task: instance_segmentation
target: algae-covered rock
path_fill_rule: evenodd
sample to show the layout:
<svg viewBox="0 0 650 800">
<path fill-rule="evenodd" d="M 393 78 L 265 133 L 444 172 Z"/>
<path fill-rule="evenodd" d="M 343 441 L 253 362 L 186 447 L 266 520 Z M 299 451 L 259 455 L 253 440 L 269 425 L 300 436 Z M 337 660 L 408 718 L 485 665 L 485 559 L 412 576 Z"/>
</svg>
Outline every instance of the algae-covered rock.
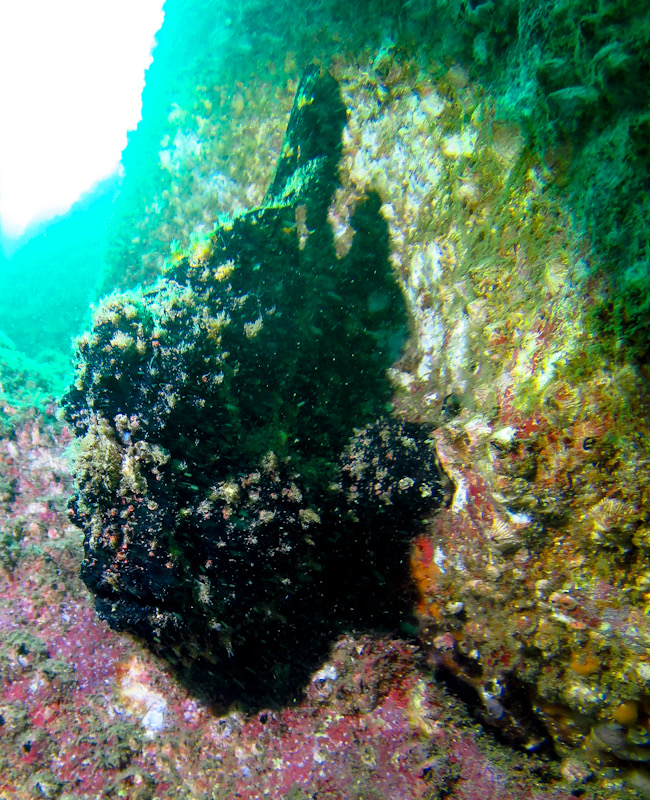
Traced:
<svg viewBox="0 0 650 800">
<path fill-rule="evenodd" d="M 388 264 L 386 228 L 373 197 L 356 210 L 354 246 L 344 259 L 336 259 L 326 218 L 336 172 L 345 114 L 334 79 L 311 70 L 299 86 L 275 178 L 261 206 L 222 223 L 152 287 L 108 297 L 95 311 L 92 329 L 79 340 L 76 380 L 64 399 L 66 415 L 76 431 L 74 519 L 86 533 L 82 577 L 96 596 L 97 611 L 114 627 L 138 634 L 214 697 L 233 683 L 248 682 L 251 692 L 273 693 L 264 683 L 272 678 L 282 693 L 320 649 L 319 636 L 356 621 L 394 620 L 395 607 L 385 589 L 389 583 L 406 584 L 403 533 L 444 499 L 441 476 L 427 428 L 386 418 L 390 391 L 384 374 L 399 353 L 406 325 L 402 296 Z"/>
</svg>

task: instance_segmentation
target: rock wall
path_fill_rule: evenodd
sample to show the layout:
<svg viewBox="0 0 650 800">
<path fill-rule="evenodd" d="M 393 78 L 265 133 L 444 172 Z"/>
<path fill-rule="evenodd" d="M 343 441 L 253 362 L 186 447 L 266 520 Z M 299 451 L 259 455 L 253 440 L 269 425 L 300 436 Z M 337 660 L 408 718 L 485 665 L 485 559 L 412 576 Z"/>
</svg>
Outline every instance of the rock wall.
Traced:
<svg viewBox="0 0 650 800">
<path fill-rule="evenodd" d="M 646 94 L 635 92 L 636 78 L 645 74 L 647 12 L 637 4 L 602 3 L 598 18 L 579 2 L 546 7 L 489 3 L 428 4 L 412 3 L 398 16 L 384 3 L 376 25 L 353 42 L 332 25 L 316 57 L 338 81 L 346 118 L 328 212 L 333 264 L 358 269 L 361 282 L 368 278 L 357 255 L 369 246 L 367 214 L 382 221 L 386 257 L 405 304 L 409 335 L 400 354 L 379 338 L 392 388 L 392 417 L 432 429 L 438 455 L 455 488 L 450 504 L 414 534 L 411 567 L 423 647 L 450 682 L 460 680 L 480 716 L 521 747 L 548 748 L 566 759 L 566 773 L 579 782 L 588 762 L 629 775 L 640 786 L 647 778 L 634 767 L 646 754 L 650 683 L 646 613 L 648 590 L 648 420 L 645 315 L 647 296 L 644 251 L 647 168 L 642 135 Z M 170 183 L 134 221 L 146 235 L 128 266 L 135 278 L 154 277 L 166 264 L 201 262 L 206 219 L 194 223 L 208 185 L 221 186 L 226 151 L 236 153 L 228 168 L 232 199 L 205 202 L 209 217 L 263 196 L 298 72 L 308 50 L 277 56 L 261 81 L 197 85 L 191 103 L 170 108 L 159 156 Z M 287 224 L 298 243 L 311 241 L 310 217 L 298 206 Z M 215 135 L 210 113 L 218 87 L 221 137 Z M 167 257 L 155 241 L 158 230 L 162 241 L 179 240 Z M 380 312 L 384 301 L 368 292 L 365 307 Z M 260 46 L 254 62 L 262 66 L 266 51 Z M 206 180 L 194 180 L 198 162 Z M 262 155 L 256 144 L 272 142 Z"/>
</svg>

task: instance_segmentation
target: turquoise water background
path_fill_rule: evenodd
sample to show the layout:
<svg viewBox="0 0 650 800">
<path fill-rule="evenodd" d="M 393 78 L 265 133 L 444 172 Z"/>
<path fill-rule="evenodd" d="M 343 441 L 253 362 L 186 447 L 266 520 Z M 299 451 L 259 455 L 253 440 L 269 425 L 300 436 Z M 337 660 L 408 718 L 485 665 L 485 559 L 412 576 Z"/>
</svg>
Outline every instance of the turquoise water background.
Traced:
<svg viewBox="0 0 650 800">
<path fill-rule="evenodd" d="M 591 235 L 610 273 L 615 324 L 625 345 L 644 357 L 648 348 L 648 311 L 650 307 L 649 233 L 650 131 L 650 22 L 646 3 L 611 0 L 597 4 L 581 0 L 546 0 L 533 4 L 512 0 L 498 3 L 457 0 L 394 2 L 387 0 L 342 5 L 336 2 L 273 3 L 247 1 L 238 3 L 168 0 L 143 97 L 143 118 L 122 156 L 122 177 L 111 179 L 88 193 L 68 214 L 45 224 L 0 263 L 0 353 L 5 394 L 13 383 L 11 375 L 29 357 L 36 382 L 58 394 L 69 362 L 70 342 L 88 323 L 88 304 L 115 286 L 156 277 L 133 264 L 156 248 L 160 259 L 168 255 L 170 241 L 159 241 L 146 206 L 162 187 L 159 154 L 165 135 L 174 134 L 169 110 L 193 108 L 199 86 L 280 86 L 283 64 L 290 53 L 294 79 L 314 58 L 325 64 L 338 53 L 370 48 L 376 52 L 380 70 L 382 52 L 419 51 L 423 60 L 438 59 L 442 67 L 458 60 L 494 95 L 501 116 L 522 126 L 531 149 L 544 153 L 551 148 L 569 163 L 566 191 L 581 227 Z M 143 219 L 151 229 L 153 239 L 133 245 L 133 226 Z"/>
</svg>

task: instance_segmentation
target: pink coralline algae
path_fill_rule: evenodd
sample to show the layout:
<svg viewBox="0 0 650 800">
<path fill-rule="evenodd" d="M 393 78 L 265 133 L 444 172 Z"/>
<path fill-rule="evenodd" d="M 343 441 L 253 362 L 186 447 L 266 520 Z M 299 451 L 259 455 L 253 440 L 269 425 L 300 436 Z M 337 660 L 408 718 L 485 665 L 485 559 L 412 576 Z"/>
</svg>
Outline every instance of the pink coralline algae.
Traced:
<svg viewBox="0 0 650 800">
<path fill-rule="evenodd" d="M 3 479 L 14 487 L 3 499 L 0 587 L 0 799 L 39 798 L 199 798 L 255 800 L 263 798 L 342 800 L 352 798 L 528 798 L 568 800 L 567 792 L 538 790 L 535 773 L 548 772 L 548 764 L 528 764 L 525 757 L 502 750 L 468 721 L 461 708 L 435 682 L 416 646 L 397 639 L 360 634 L 341 636 L 305 690 L 304 696 L 288 707 L 245 714 L 236 708 L 213 710 L 176 684 L 159 660 L 133 640 L 114 633 L 95 616 L 90 597 L 77 576 L 80 553 L 80 533 L 68 523 L 62 500 L 70 490 L 63 453 L 71 437 L 51 419 L 38 418 L 20 425 L 12 438 L 0 441 Z"/>
</svg>

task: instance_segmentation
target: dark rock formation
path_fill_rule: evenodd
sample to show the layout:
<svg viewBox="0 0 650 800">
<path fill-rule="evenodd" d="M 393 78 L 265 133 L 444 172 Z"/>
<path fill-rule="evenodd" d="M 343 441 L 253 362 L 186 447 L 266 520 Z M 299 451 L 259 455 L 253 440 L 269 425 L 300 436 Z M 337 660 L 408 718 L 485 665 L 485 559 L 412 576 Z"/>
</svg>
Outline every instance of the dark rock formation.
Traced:
<svg viewBox="0 0 650 800">
<path fill-rule="evenodd" d="M 212 234 L 152 287 L 107 297 L 95 313 L 92 329 L 79 340 L 76 379 L 64 398 L 65 412 L 77 435 L 72 517 L 85 533 L 84 581 L 95 595 L 98 612 L 112 627 L 136 634 L 167 659 L 187 682 L 217 701 L 229 702 L 235 692 L 248 703 L 290 698 L 327 648 L 328 637 L 352 626 L 393 626 L 407 613 L 395 594 L 409 585 L 404 563 L 406 537 L 425 513 L 443 501 L 443 479 L 427 429 L 385 417 L 391 393 L 384 374 L 399 352 L 406 324 L 402 298 L 387 260 L 387 232 L 373 197 L 355 215 L 356 240 L 346 259 L 336 259 L 327 222 L 345 116 L 335 81 L 312 70 L 299 86 L 276 175 L 262 206 L 218 225 Z"/>
</svg>

